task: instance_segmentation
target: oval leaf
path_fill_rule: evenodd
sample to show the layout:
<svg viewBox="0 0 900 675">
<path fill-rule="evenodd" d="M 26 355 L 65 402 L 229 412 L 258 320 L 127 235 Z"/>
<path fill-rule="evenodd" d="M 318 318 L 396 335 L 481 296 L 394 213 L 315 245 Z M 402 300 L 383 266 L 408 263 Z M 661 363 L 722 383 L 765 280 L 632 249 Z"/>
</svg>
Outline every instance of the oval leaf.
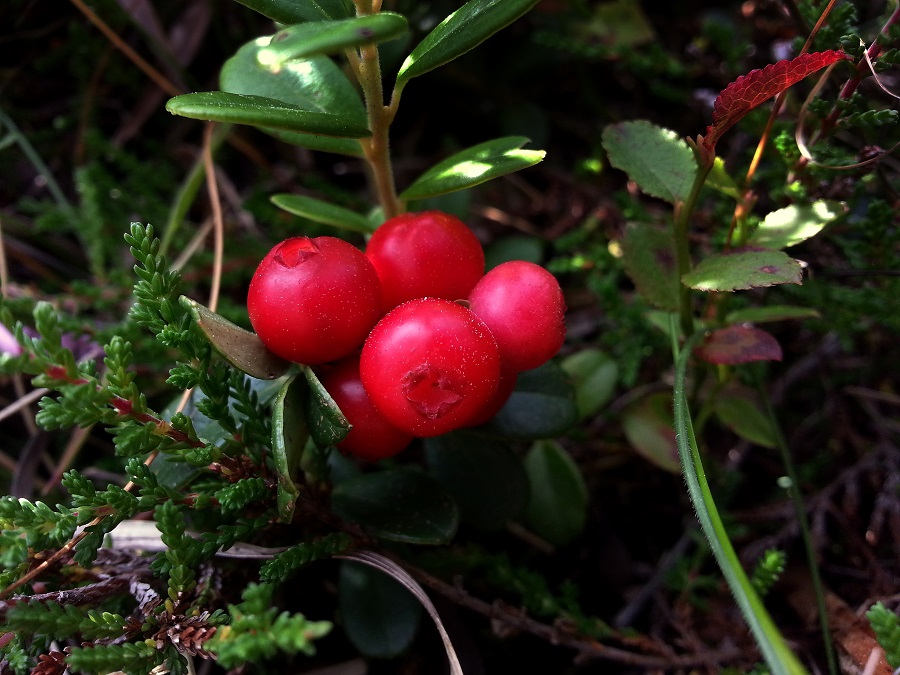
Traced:
<svg viewBox="0 0 900 675">
<path fill-rule="evenodd" d="M 780 361 L 782 357 L 782 350 L 776 339 L 769 333 L 761 329 L 748 325 L 733 325 L 709 333 L 703 343 L 695 352 L 698 357 L 710 363 L 717 365 L 730 365 L 769 360 Z"/>
<path fill-rule="evenodd" d="M 777 440 L 776 433 L 769 420 L 761 409 L 752 392 L 744 387 L 730 387 L 719 392 L 713 401 L 715 414 L 721 422 L 739 436 L 762 447 L 777 448 Z"/>
<path fill-rule="evenodd" d="M 224 92 L 268 97 L 314 112 L 328 113 L 353 120 L 357 124 L 367 125 L 365 108 L 355 87 L 332 59 L 324 56 L 317 56 L 286 64 L 280 68 L 265 67 L 258 58 L 261 51 L 269 46 L 272 36 L 264 36 L 245 44 L 223 65 L 220 76 L 220 87 Z M 266 128 L 262 129 L 286 142 L 312 149 L 358 156 L 362 154 L 361 146 L 356 139 L 330 137 Z"/>
<path fill-rule="evenodd" d="M 820 200 L 811 204 L 793 205 L 769 213 L 749 237 L 750 245 L 773 249 L 781 249 L 795 245 L 818 234 L 825 226 L 845 213 L 847 209 L 843 202 Z"/>
<path fill-rule="evenodd" d="M 277 501 L 279 520 L 286 523 L 291 521 L 299 491 L 294 481 L 309 434 L 302 410 L 306 386 L 304 381 L 294 376 L 287 380 L 273 401 L 272 438 L 273 463 L 278 476 Z"/>
<path fill-rule="evenodd" d="M 552 441 L 538 441 L 530 449 L 525 459 L 525 465 L 530 485 L 530 497 L 526 513 L 529 527 L 538 535 L 555 545 L 563 545 L 570 542 L 582 532 L 586 521 L 588 500 L 588 491 L 580 470 L 562 446 Z"/>
<path fill-rule="evenodd" d="M 338 584 L 338 599 L 343 628 L 353 645 L 364 655 L 377 658 L 390 658 L 398 655 L 410 646 L 416 635 L 422 615 L 422 608 L 417 599 L 402 585 L 390 576 L 375 568 L 356 562 L 345 561 L 341 563 Z"/>
<path fill-rule="evenodd" d="M 199 303 L 182 295 L 180 301 L 191 313 L 194 320 L 215 350 L 233 366 L 253 377 L 260 379 L 274 379 L 284 374 L 290 368 L 291 364 L 268 350 L 256 334 L 243 329 Z"/>
<path fill-rule="evenodd" d="M 836 62 L 851 57 L 840 51 L 827 51 L 802 54 L 793 59 L 784 60 L 753 71 L 738 78 L 724 89 L 715 100 L 712 118 L 713 124 L 708 127 L 702 143 L 712 154 L 719 138 L 732 126 L 754 108 L 777 95 L 811 74 Z"/>
<path fill-rule="evenodd" d="M 358 138 L 370 135 L 367 127 L 353 120 L 328 113 L 314 112 L 274 99 L 259 96 L 234 94 L 225 92 L 198 92 L 174 97 L 165 106 L 170 113 L 194 119 L 238 124 L 317 134 L 336 137 Z"/>
<path fill-rule="evenodd" d="M 649 395 L 630 406 L 624 411 L 622 420 L 623 430 L 631 446 L 642 456 L 663 470 L 678 474 L 680 470 L 672 413 L 672 396 L 664 391 Z"/>
<path fill-rule="evenodd" d="M 509 400 L 491 421 L 483 427 L 487 431 L 512 438 L 529 439 L 549 438 L 565 433 L 577 420 L 578 412 L 575 404 L 573 387 L 566 374 L 559 366 L 551 361 L 535 369 L 519 373 L 515 389 Z"/>
<path fill-rule="evenodd" d="M 332 496 L 332 508 L 340 517 L 358 524 L 373 535 L 387 540 L 419 544 L 443 544 L 449 542 L 457 530 L 459 519 L 459 510 L 448 491 L 433 478 L 413 470 L 398 469 L 361 475 L 347 480 L 335 486 Z"/>
<path fill-rule="evenodd" d="M 280 208 L 288 212 L 308 219 L 312 221 L 348 230 L 369 234 L 374 230 L 368 219 L 364 216 L 348 209 L 317 199 L 301 195 L 285 194 L 278 194 L 271 197 L 271 201 Z"/>
<path fill-rule="evenodd" d="M 802 319 L 817 318 L 821 315 L 817 310 L 806 307 L 783 305 L 769 305 L 771 306 L 745 308 L 731 312 L 725 317 L 725 322 L 729 324 L 746 323 L 759 323 L 772 322 L 793 319 Z"/>
<path fill-rule="evenodd" d="M 537 4 L 538 0 L 470 0 L 431 31 L 404 61 L 397 75 L 397 87 L 402 88 L 408 80 L 428 72 L 464 54 L 526 13 Z"/>
<path fill-rule="evenodd" d="M 674 241 L 671 231 L 646 224 L 631 224 L 626 228 L 622 243 L 623 254 L 622 259 L 625 270 L 641 296 L 650 304 L 668 311 L 677 311 L 679 304 L 679 293 L 680 285 L 678 281 L 677 265 Z"/>
<path fill-rule="evenodd" d="M 562 369 L 570 376 L 575 388 L 575 399 L 580 419 L 584 419 L 596 415 L 612 397 L 618 380 L 618 366 L 614 359 L 599 349 L 588 348 L 566 357 L 561 364 Z"/>
<path fill-rule="evenodd" d="M 242 4 L 277 22 L 284 24 L 291 24 L 309 21 L 324 21 L 349 17 L 353 15 L 354 11 L 352 3 L 344 0 L 236 0 Z"/>
<path fill-rule="evenodd" d="M 787 283 L 801 284 L 802 269 L 800 263 L 780 251 L 747 248 L 710 256 L 701 261 L 694 269 L 682 277 L 682 282 L 693 289 L 705 291 L 731 291 L 770 286 Z"/>
<path fill-rule="evenodd" d="M 659 127 L 645 120 L 623 122 L 607 126 L 602 133 L 602 143 L 611 165 L 625 172 L 644 193 L 674 203 L 681 202 L 688 196 L 698 168 L 693 152 L 682 138 L 673 131 Z"/>
<path fill-rule="evenodd" d="M 309 429 L 310 435 L 315 443 L 321 447 L 325 447 L 337 444 L 346 437 L 349 432 L 351 425 L 331 396 L 325 389 L 311 368 L 302 365 L 301 370 L 305 377 L 308 387 L 308 394 L 303 403 L 303 409 Z"/>
<path fill-rule="evenodd" d="M 526 150 L 519 149 L 529 140 L 523 137 L 504 137 L 476 145 L 460 152 L 437 164 L 417 178 L 399 197 L 404 200 L 423 199 L 469 188 L 506 174 L 535 165 L 543 159 L 546 153 L 542 151 Z"/>
<path fill-rule="evenodd" d="M 322 21 L 289 26 L 272 37 L 268 45 L 260 49 L 257 56 L 260 64 L 273 70 L 279 69 L 289 61 L 319 54 L 332 54 L 339 53 L 348 48 L 390 40 L 400 36 L 408 29 L 407 19 L 401 15 L 389 12 L 378 13 L 334 21 Z"/>
<path fill-rule="evenodd" d="M 451 493 L 459 507 L 463 521 L 481 530 L 499 530 L 519 514 L 526 505 L 528 497 L 528 478 L 521 460 L 508 446 L 499 441 L 474 432 L 461 430 L 453 433 L 425 440 L 426 457 L 430 471 Z"/>
</svg>

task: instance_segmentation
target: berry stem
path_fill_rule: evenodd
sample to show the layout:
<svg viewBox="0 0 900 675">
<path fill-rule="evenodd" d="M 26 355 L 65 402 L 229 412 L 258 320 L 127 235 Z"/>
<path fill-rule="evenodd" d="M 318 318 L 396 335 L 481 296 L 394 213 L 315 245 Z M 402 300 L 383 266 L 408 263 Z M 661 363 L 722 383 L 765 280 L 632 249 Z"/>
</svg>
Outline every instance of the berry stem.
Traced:
<svg viewBox="0 0 900 675">
<path fill-rule="evenodd" d="M 361 46 L 358 51 L 348 51 L 347 56 L 351 66 L 360 84 L 365 101 L 371 137 L 359 139 L 369 168 L 372 181 L 386 220 L 405 211 L 403 205 L 397 196 L 391 160 L 389 142 L 389 129 L 395 114 L 395 108 L 385 106 L 379 52 L 376 44 Z M 357 15 L 362 16 L 377 13 L 380 9 L 380 0 L 355 0 Z"/>
</svg>

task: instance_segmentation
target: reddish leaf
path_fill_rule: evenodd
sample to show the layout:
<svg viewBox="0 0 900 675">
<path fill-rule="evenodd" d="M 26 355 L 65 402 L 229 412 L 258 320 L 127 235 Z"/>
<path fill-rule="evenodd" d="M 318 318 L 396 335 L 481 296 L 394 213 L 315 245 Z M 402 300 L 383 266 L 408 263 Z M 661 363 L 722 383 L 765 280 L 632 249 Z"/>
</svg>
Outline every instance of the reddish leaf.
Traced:
<svg viewBox="0 0 900 675">
<path fill-rule="evenodd" d="M 732 126 L 751 110 L 782 92 L 809 75 L 836 62 L 850 57 L 842 51 L 831 50 L 826 51 L 802 54 L 794 59 L 784 60 L 753 71 L 736 79 L 721 92 L 715 101 L 712 119 L 714 123 L 707 128 L 706 136 L 702 142 L 704 147 L 712 153 L 718 139 Z"/>
<path fill-rule="evenodd" d="M 697 355 L 703 360 L 716 365 L 730 365 L 769 360 L 780 361 L 782 357 L 782 350 L 776 339 L 769 332 L 747 325 L 735 325 L 722 329 L 713 331 L 697 351 Z"/>
</svg>

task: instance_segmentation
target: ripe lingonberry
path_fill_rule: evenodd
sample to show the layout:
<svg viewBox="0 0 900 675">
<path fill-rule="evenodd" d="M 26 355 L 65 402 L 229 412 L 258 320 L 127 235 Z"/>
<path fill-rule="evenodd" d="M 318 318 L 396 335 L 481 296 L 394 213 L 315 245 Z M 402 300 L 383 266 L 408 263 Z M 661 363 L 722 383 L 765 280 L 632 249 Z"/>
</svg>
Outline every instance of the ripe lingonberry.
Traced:
<svg viewBox="0 0 900 675">
<path fill-rule="evenodd" d="M 336 446 L 340 449 L 362 459 L 374 461 L 395 455 L 409 445 L 414 436 L 397 428 L 386 420 L 373 406 L 362 384 L 359 371 L 359 356 L 352 356 L 338 362 L 323 375 L 321 382 L 352 426 L 347 436 Z"/>
<path fill-rule="evenodd" d="M 374 232 L 366 247 L 366 254 L 374 265 L 382 284 L 385 309 L 390 309 L 408 300 L 425 297 L 433 297 L 454 300 L 466 298 L 484 272 L 484 253 L 479 241 L 463 222 L 451 215 L 437 211 L 406 213 L 389 219 Z"/>
<path fill-rule="evenodd" d="M 471 311 L 484 321 L 497 340 L 504 369 L 518 372 L 534 368 L 544 363 L 558 352 L 565 338 L 564 312 L 566 308 L 561 288 L 553 275 L 538 265 L 524 261 L 509 261 L 498 266 L 485 274 L 472 291 L 468 298 Z"/>
<path fill-rule="evenodd" d="M 496 341 L 482 321 L 466 308 L 452 301 L 434 298 L 422 298 L 407 302 L 390 311 L 372 330 L 363 347 L 360 365 L 361 378 L 372 403 L 394 425 L 416 436 L 427 437 L 442 434 L 469 423 L 495 395 L 500 375 L 500 358 Z"/>
<path fill-rule="evenodd" d="M 513 394 L 518 377 L 517 373 L 503 370 L 501 374 L 496 393 L 492 398 L 466 425 L 470 427 L 478 426 L 486 423 L 494 417 L 507 402 Z"/>
<path fill-rule="evenodd" d="M 247 300 L 249 317 L 255 331 L 268 349 L 285 359 L 304 364 L 320 364 L 343 357 L 359 347 L 382 313 L 380 282 L 373 266 L 359 249 L 341 239 L 324 236 L 316 238 L 300 237 L 288 239 L 275 246 L 263 259 L 251 280 Z"/>
</svg>

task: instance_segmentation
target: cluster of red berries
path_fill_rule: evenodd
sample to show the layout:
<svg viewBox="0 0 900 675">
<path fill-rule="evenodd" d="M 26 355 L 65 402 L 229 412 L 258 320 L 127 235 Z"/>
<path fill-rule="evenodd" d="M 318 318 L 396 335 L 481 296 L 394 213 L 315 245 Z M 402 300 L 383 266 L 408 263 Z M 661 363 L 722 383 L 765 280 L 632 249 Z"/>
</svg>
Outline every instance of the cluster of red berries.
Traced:
<svg viewBox="0 0 900 675">
<path fill-rule="evenodd" d="M 437 211 L 404 214 L 388 220 L 373 233 L 364 253 L 345 241 L 331 237 L 296 237 L 277 244 L 261 262 L 248 289 L 248 310 L 252 326 L 268 349 L 287 360 L 308 365 L 332 364 L 321 369 L 322 382 L 353 427 L 338 447 L 364 459 L 381 459 L 403 450 L 414 437 L 428 437 L 487 422 L 510 397 L 518 373 L 539 366 L 557 353 L 565 337 L 563 294 L 554 276 L 536 264 L 517 260 L 504 263 L 484 274 L 484 252 L 476 236 L 456 217 Z"/>
</svg>

